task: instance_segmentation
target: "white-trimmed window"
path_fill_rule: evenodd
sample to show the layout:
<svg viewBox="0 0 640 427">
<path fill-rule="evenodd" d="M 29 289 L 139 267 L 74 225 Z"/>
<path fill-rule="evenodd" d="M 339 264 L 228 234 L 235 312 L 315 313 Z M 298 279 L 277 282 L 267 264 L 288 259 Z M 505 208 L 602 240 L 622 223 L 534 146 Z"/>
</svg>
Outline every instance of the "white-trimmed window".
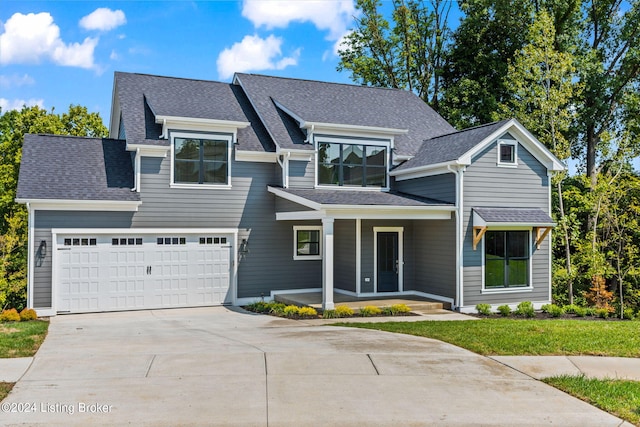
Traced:
<svg viewBox="0 0 640 427">
<path fill-rule="evenodd" d="M 498 140 L 497 147 L 498 154 L 497 162 L 499 166 L 517 166 L 517 149 L 518 143 L 510 134 L 506 134 Z"/>
<path fill-rule="evenodd" d="M 359 142 L 355 140 L 348 142 L 331 138 L 324 138 L 317 141 L 317 184 L 321 186 L 331 186 L 387 188 L 389 183 L 387 178 L 389 149 L 388 145 L 380 145 L 366 141 Z"/>
<path fill-rule="evenodd" d="M 230 187 L 231 150 L 232 136 L 223 134 L 202 134 L 172 133 L 171 158 L 172 167 L 171 172 L 172 184 L 179 186 L 212 187 Z"/>
<path fill-rule="evenodd" d="M 322 226 L 294 226 L 293 229 L 294 233 L 293 246 L 293 256 L 294 260 L 318 260 L 322 259 Z"/>
<path fill-rule="evenodd" d="M 487 230 L 484 236 L 484 286 L 485 290 L 530 287 L 530 270 L 531 240 L 529 231 L 512 230 Z"/>
</svg>

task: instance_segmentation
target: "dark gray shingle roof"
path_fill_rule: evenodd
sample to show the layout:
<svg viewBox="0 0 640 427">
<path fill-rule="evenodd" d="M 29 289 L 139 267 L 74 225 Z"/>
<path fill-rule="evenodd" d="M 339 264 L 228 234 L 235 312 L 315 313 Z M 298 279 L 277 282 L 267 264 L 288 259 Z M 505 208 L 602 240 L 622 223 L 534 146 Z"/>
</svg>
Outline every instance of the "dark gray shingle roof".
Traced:
<svg viewBox="0 0 640 427">
<path fill-rule="evenodd" d="M 536 225 L 537 224 L 554 224 L 553 219 L 540 208 L 517 208 L 495 207 L 474 207 L 473 211 L 479 215 L 486 223 L 515 223 Z"/>
<path fill-rule="evenodd" d="M 131 144 L 168 145 L 168 140 L 159 139 L 162 127 L 155 123 L 155 116 L 168 116 L 248 122 L 253 125 L 238 131 L 238 143 L 240 149 L 255 151 L 273 151 L 275 148 L 268 134 L 260 122 L 243 92 L 235 86 L 226 83 L 138 74 L 115 72 L 116 95 L 121 107 L 127 142 Z"/>
<path fill-rule="evenodd" d="M 290 189 L 278 188 L 278 190 L 303 198 L 322 205 L 356 205 L 365 206 L 369 205 L 374 206 L 401 206 L 405 207 L 422 206 L 435 206 L 452 207 L 453 204 L 437 200 L 410 195 L 399 192 L 386 192 L 347 190 L 317 189 Z"/>
<path fill-rule="evenodd" d="M 459 158 L 510 120 L 501 121 L 475 127 L 425 140 L 417 154 L 410 160 L 397 167 L 396 170 L 403 170 L 453 161 Z"/>
<path fill-rule="evenodd" d="M 125 150 L 125 141 L 119 140 L 48 135 L 37 135 L 25 134 L 17 193 L 17 199 L 54 199 L 77 200 L 122 201 L 139 201 L 139 194 L 130 190 L 134 184 L 131 154 Z"/>
<path fill-rule="evenodd" d="M 303 120 L 310 122 L 403 129 L 408 129 L 408 134 L 395 137 L 396 150 L 397 154 L 412 155 L 416 153 L 423 140 L 455 131 L 455 129 L 418 97 L 409 91 L 295 79 L 274 77 L 250 74 L 236 74 L 238 79 L 268 129 L 281 147 L 286 148 L 313 149 L 308 145 L 301 145 L 301 141 L 291 136 L 280 115 L 276 102 Z"/>
</svg>

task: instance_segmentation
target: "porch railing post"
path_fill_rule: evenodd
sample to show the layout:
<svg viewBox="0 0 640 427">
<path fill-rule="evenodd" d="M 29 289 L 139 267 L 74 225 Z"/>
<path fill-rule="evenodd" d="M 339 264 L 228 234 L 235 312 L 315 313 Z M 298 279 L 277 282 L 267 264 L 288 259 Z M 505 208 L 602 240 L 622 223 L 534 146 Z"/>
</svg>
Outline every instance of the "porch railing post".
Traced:
<svg viewBox="0 0 640 427">
<path fill-rule="evenodd" d="M 334 309 L 334 302 L 333 298 L 334 288 L 334 218 L 322 218 L 323 232 L 323 255 L 322 264 L 323 268 L 322 291 L 322 302 L 323 310 L 330 310 Z"/>
</svg>

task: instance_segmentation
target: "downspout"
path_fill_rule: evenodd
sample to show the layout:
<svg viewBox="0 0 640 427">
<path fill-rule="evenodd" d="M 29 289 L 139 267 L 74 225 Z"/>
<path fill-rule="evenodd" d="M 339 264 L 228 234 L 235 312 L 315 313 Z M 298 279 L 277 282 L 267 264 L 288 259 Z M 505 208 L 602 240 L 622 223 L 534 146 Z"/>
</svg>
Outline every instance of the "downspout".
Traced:
<svg viewBox="0 0 640 427">
<path fill-rule="evenodd" d="M 136 148 L 136 153 L 134 159 L 134 187 L 130 189 L 133 192 L 140 192 L 140 184 L 139 186 L 140 178 L 140 148 Z"/>
<path fill-rule="evenodd" d="M 291 151 L 276 157 L 277 162 L 280 166 L 282 171 L 282 184 L 283 188 L 289 188 L 289 159 L 291 155 Z"/>
<path fill-rule="evenodd" d="M 27 308 L 34 308 L 34 304 L 33 295 L 34 291 L 33 287 L 34 285 L 33 281 L 34 277 L 34 231 L 35 227 L 34 220 L 34 212 L 30 203 L 26 203 L 28 215 L 28 255 L 27 278 L 27 285 L 28 289 L 27 298 Z"/>
<path fill-rule="evenodd" d="M 447 165 L 447 170 L 455 175 L 456 185 L 456 202 L 455 200 L 456 210 L 455 212 L 456 216 L 456 288 L 455 305 L 453 309 L 458 309 L 463 306 L 463 273 L 462 268 L 463 262 L 463 246 L 462 242 L 463 236 L 463 217 L 464 213 L 463 208 L 462 185 L 463 177 L 463 170 L 459 168 L 452 168 L 451 165 Z"/>
</svg>

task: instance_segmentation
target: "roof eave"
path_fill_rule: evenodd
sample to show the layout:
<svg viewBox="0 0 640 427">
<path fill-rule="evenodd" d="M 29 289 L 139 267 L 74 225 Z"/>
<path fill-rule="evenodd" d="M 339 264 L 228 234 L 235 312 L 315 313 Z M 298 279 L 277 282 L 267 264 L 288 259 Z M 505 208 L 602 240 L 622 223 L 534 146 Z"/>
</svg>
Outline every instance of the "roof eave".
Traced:
<svg viewBox="0 0 640 427">
<path fill-rule="evenodd" d="M 58 199 L 42 199 L 16 198 L 14 202 L 22 204 L 28 204 L 31 209 L 42 210 L 65 210 L 88 211 L 129 211 L 133 212 L 137 211 L 142 202 L 138 201 L 106 200 L 80 200 Z"/>
</svg>

